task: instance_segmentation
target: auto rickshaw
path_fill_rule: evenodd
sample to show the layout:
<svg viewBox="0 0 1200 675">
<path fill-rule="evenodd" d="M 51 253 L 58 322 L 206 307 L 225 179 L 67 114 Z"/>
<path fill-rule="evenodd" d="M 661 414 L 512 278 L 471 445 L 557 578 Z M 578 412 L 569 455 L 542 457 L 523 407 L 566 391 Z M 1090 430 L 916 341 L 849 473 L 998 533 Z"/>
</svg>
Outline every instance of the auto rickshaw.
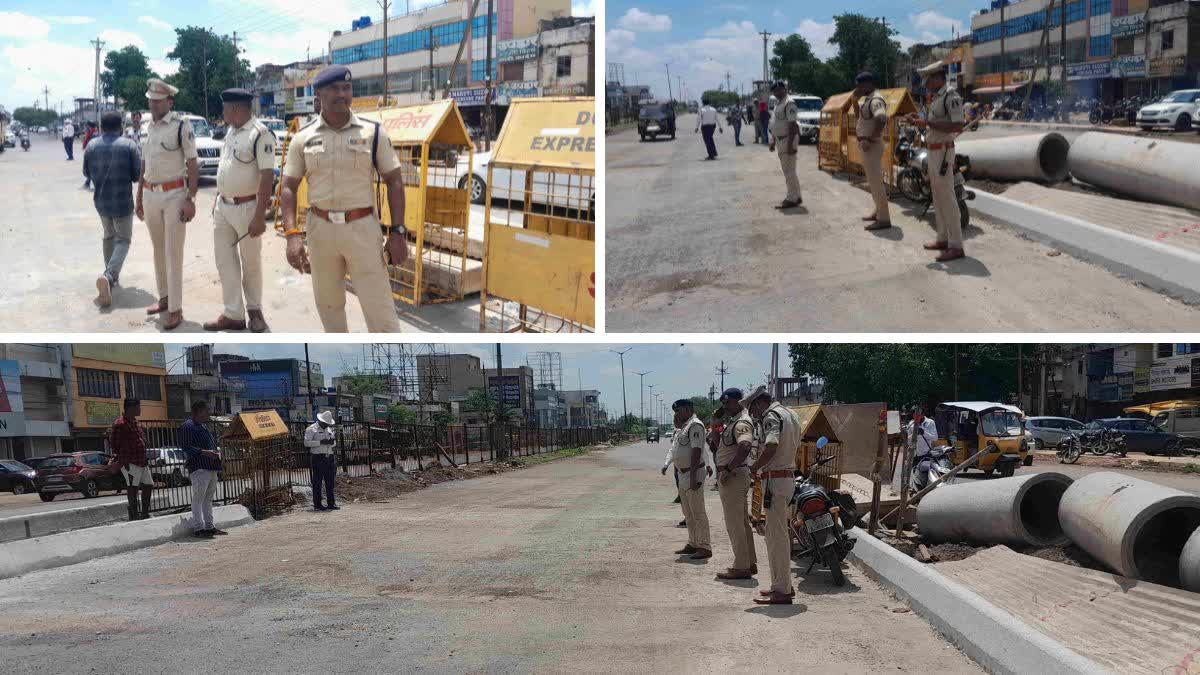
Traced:
<svg viewBox="0 0 1200 675">
<path fill-rule="evenodd" d="M 1024 462 L 1029 451 L 1024 428 L 1024 413 L 1017 407 L 1000 403 L 972 401 L 942 403 L 935 408 L 934 418 L 938 433 L 938 443 L 953 447 L 952 459 L 956 466 L 981 450 L 988 449 L 987 453 L 981 456 L 973 468 L 981 470 L 989 477 L 997 472 L 1004 477 L 1012 476 L 1018 466 Z"/>
</svg>

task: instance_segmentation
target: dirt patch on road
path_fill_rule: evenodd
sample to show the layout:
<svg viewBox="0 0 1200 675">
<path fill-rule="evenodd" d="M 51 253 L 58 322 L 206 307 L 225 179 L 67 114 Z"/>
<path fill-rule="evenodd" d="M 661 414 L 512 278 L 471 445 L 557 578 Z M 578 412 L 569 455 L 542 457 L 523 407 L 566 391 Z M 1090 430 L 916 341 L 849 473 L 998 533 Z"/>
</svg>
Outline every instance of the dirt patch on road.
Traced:
<svg viewBox="0 0 1200 675">
<path fill-rule="evenodd" d="M 1041 547 L 1009 547 L 1022 554 L 1068 565 L 1101 571 L 1108 571 L 1105 567 L 1086 552 L 1074 544 L 1069 543 L 1064 545 Z M 926 544 L 925 549 L 929 555 L 928 563 L 939 563 L 963 560 L 992 547 L 994 544 L 980 545 L 962 542 L 953 543 L 948 542 L 931 545 Z M 881 535 L 880 540 L 908 556 L 926 562 L 919 553 L 920 543 L 919 539 L 907 537 L 900 539 L 887 535 Z"/>
</svg>

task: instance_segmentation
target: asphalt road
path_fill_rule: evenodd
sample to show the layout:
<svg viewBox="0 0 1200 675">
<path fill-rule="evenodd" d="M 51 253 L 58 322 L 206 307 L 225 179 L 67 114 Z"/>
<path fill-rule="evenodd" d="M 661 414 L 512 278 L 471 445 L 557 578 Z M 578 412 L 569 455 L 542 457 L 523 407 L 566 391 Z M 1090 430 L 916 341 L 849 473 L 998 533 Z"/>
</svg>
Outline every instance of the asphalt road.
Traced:
<svg viewBox="0 0 1200 675">
<path fill-rule="evenodd" d="M 892 202 L 893 229 L 874 233 L 864 232 L 860 218 L 870 210 L 869 193 L 844 179 L 817 171 L 815 146 L 801 146 L 798 159 L 805 204 L 787 213 L 774 208 L 785 196 L 777 158 L 760 145 L 733 146 L 730 130 L 717 138 L 721 159 L 706 163 L 700 135 L 694 134 L 695 116 L 680 117 L 678 140 L 641 143 L 633 130 L 607 136 L 607 214 L 606 219 L 607 329 L 612 332 L 1001 332 L 1176 331 L 1200 328 L 1200 310 L 1133 284 L 1101 268 L 1053 251 L 976 215 L 966 234 L 967 259 L 939 265 L 920 245 L 934 237 L 932 216 L 897 198 Z"/>
<path fill-rule="evenodd" d="M 143 672 L 620 672 L 980 672 L 979 668 L 911 612 L 893 613 L 904 606 L 852 567 L 846 588 L 833 588 L 827 572 L 798 569 L 797 605 L 762 608 L 751 603 L 755 582 L 720 583 L 712 575 L 732 561 L 715 493 L 705 491 L 717 554 L 704 565 L 681 561 L 670 552 L 685 540 L 669 480 L 659 475 L 662 445 L 639 444 L 471 481 L 443 484 L 381 504 L 349 504 L 336 513 L 297 512 L 238 529 L 216 540 L 173 543 L 0 582 L 0 640 L 7 672 L 82 672 L 127 669 L 132 662 Z"/>
<path fill-rule="evenodd" d="M 111 308 L 101 309 L 95 305 L 95 279 L 104 271 L 101 249 L 102 229 L 92 201 L 93 192 L 82 189 L 82 149 L 77 142 L 74 161 L 66 161 L 61 139 L 34 134 L 30 152 L 10 148 L 0 155 L 0 185 L 4 186 L 0 210 L 0 237 L 4 241 L 7 263 L 0 270 L 0 330 L 12 332 L 153 332 L 161 330 L 161 319 L 147 317 L 143 310 L 157 299 L 152 253 L 147 226 L 135 218 L 132 245 Z M 217 318 L 223 307 L 213 250 L 212 208 L 216 195 L 215 179 L 202 177 L 195 219 L 188 225 L 184 269 L 184 323 L 175 332 L 203 332 L 200 324 Z M 320 332 L 322 328 L 314 303 L 310 276 L 298 273 L 286 263 L 285 240 L 269 227 L 263 245 L 264 313 L 273 333 Z M 413 307 L 397 302 L 403 332 L 479 332 L 478 296 L 471 296 L 459 302 Z M 347 311 L 350 331 L 362 332 L 367 329 L 356 296 L 348 294 Z M 484 208 L 472 206 L 472 222 L 482 223 Z"/>
</svg>

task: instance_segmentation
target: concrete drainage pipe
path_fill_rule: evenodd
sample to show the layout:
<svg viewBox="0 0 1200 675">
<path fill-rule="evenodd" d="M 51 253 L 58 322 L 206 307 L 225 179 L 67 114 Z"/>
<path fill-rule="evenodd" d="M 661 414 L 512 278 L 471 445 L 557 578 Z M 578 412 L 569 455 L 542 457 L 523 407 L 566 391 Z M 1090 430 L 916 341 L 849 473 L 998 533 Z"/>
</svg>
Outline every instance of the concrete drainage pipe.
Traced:
<svg viewBox="0 0 1200 675">
<path fill-rule="evenodd" d="M 922 539 L 932 542 L 950 542 L 999 543 L 1017 546 L 1050 546 L 1066 543 L 1067 539 L 1058 518 L 1059 502 L 1073 480 L 1060 473 L 1047 472 L 985 481 L 969 481 L 938 487 L 922 498 L 917 508 L 917 523 Z"/>
<path fill-rule="evenodd" d="M 970 158 L 970 176 L 1006 180 L 1029 180 L 1050 184 L 1067 180 L 1069 176 L 1069 155 L 1072 151 L 1070 142 L 1061 134 L 1052 131 L 1049 133 L 1018 136 L 994 139 L 956 141 L 956 152 Z"/>
<path fill-rule="evenodd" d="M 1180 576 L 1183 588 L 1191 591 L 1200 592 L 1200 528 L 1197 528 L 1186 544 L 1180 557 Z"/>
<path fill-rule="evenodd" d="M 1080 135 L 1071 146 L 1069 162 L 1070 171 L 1077 179 L 1096 186 L 1145 200 L 1195 209 L 1200 208 L 1200 180 L 1195 168 L 1200 165 L 1200 146 L 1182 142 L 1099 132 L 1087 132 Z"/>
<path fill-rule="evenodd" d="M 1116 572 L 1127 577 L 1175 587 L 1181 587 L 1180 569 L 1185 544 L 1200 525 L 1200 497 L 1148 481 L 1112 472 L 1097 472 L 1076 480 L 1062 497 L 1058 515 L 1064 531 L 1073 542 Z"/>
</svg>

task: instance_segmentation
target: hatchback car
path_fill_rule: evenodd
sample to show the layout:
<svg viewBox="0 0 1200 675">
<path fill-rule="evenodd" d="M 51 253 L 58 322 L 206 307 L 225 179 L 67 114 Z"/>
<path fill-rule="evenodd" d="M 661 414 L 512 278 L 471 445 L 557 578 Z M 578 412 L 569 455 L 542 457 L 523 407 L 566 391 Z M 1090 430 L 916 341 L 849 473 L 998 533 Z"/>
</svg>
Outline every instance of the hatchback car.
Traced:
<svg viewBox="0 0 1200 675">
<path fill-rule="evenodd" d="M 1026 427 L 1032 436 L 1034 449 L 1039 450 L 1045 448 L 1057 447 L 1060 441 L 1070 433 L 1082 432 L 1085 427 L 1083 423 L 1070 418 L 1060 417 L 1038 416 L 1027 418 Z"/>
<path fill-rule="evenodd" d="M 1176 434 L 1168 432 L 1146 420 L 1139 418 L 1106 418 L 1092 421 L 1086 427 L 1084 433 L 1085 441 L 1095 441 L 1103 429 L 1110 429 L 1118 431 L 1125 437 L 1128 450 L 1144 452 L 1148 455 L 1178 455 L 1181 447 L 1181 438 Z"/>
<path fill-rule="evenodd" d="M 1141 108 L 1137 113 L 1136 124 L 1145 131 L 1156 129 L 1173 129 L 1177 131 L 1187 131 L 1192 128 L 1194 116 L 1200 111 L 1200 89 L 1174 91 L 1158 102 Z"/>
<path fill-rule="evenodd" d="M 68 492 L 79 492 L 88 498 L 95 498 L 104 490 L 123 490 L 124 480 L 117 465 L 110 463 L 111 456 L 102 452 L 77 452 L 51 455 L 40 464 L 34 483 L 41 499 L 46 502 L 52 501 L 57 495 Z"/>
<path fill-rule="evenodd" d="M 0 460 L 0 490 L 9 490 L 15 495 L 20 495 L 34 491 L 34 478 L 37 472 L 27 465 L 17 460 Z"/>
</svg>

